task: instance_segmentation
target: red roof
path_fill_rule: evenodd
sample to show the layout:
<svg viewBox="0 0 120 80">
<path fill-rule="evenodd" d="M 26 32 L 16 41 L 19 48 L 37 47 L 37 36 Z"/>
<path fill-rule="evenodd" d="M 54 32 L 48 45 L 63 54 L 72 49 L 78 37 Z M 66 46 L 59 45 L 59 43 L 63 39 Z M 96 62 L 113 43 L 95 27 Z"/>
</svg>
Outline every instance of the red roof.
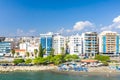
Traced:
<svg viewBox="0 0 120 80">
<path fill-rule="evenodd" d="M 23 49 L 15 49 L 15 52 L 25 52 L 27 50 Z"/>
<path fill-rule="evenodd" d="M 85 60 L 81 60 L 81 62 L 97 62 L 97 60 L 92 60 L 89 59 Z"/>
</svg>

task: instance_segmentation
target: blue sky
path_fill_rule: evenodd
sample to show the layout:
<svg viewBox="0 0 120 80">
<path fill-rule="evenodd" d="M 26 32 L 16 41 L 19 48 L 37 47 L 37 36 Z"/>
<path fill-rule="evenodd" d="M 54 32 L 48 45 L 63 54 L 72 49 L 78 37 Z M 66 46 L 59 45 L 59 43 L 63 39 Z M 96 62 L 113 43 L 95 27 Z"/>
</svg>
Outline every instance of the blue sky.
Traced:
<svg viewBox="0 0 120 80">
<path fill-rule="evenodd" d="M 9 36 L 28 35 L 38 35 L 41 33 L 45 33 L 50 31 L 53 32 L 59 32 L 63 34 L 69 35 L 70 34 L 80 33 L 88 31 L 95 31 L 100 32 L 104 30 L 111 30 L 119 32 L 120 30 L 120 0 L 0 0 L 0 36 Z"/>
</svg>

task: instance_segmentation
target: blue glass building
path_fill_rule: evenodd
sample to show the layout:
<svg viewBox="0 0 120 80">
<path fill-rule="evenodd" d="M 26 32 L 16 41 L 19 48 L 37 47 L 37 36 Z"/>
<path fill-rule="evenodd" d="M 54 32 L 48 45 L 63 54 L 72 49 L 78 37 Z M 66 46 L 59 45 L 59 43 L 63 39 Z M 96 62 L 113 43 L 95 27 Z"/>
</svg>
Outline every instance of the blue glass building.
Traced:
<svg viewBox="0 0 120 80">
<path fill-rule="evenodd" d="M 43 49 L 46 49 L 46 55 L 49 55 L 50 51 L 52 47 L 52 43 L 53 35 L 52 33 L 48 33 L 46 34 L 40 34 L 40 44 L 41 44 Z"/>
<path fill-rule="evenodd" d="M 10 53 L 11 47 L 11 42 L 0 42 L 0 53 L 3 54 Z"/>
</svg>

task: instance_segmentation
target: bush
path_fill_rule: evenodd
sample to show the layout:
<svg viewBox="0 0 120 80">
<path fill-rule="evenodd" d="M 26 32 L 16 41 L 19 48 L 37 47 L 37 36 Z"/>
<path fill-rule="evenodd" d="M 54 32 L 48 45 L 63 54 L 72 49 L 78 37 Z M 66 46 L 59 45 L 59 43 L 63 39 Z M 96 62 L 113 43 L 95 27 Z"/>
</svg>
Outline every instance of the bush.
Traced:
<svg viewBox="0 0 120 80">
<path fill-rule="evenodd" d="M 53 61 L 55 65 L 58 65 L 64 61 L 63 56 L 61 55 L 56 55 L 55 57 L 54 55 Z"/>
<path fill-rule="evenodd" d="M 100 61 L 109 61 L 110 59 L 110 57 L 109 56 L 97 55 L 96 54 L 95 59 L 96 59 Z"/>
<path fill-rule="evenodd" d="M 71 61 L 76 59 L 80 59 L 79 58 L 78 56 L 74 54 L 75 55 L 69 55 L 69 54 L 65 56 L 64 59 L 66 61 Z"/>
<path fill-rule="evenodd" d="M 37 58 L 36 58 L 33 60 L 32 61 L 33 64 L 38 64 L 36 65 L 40 64 L 40 57 L 39 57 Z"/>
<path fill-rule="evenodd" d="M 48 60 L 46 59 L 48 58 L 37 57 L 39 58 L 36 58 L 31 62 L 38 65 L 41 64 L 46 64 Z"/>
<path fill-rule="evenodd" d="M 26 59 L 25 62 L 27 64 L 31 63 L 33 61 L 30 59 Z"/>
<path fill-rule="evenodd" d="M 102 61 L 102 62 L 104 66 L 108 66 L 109 65 L 108 62 L 104 61 Z"/>
<path fill-rule="evenodd" d="M 17 64 L 25 62 L 24 59 L 14 59 L 13 63 L 17 65 Z"/>
</svg>

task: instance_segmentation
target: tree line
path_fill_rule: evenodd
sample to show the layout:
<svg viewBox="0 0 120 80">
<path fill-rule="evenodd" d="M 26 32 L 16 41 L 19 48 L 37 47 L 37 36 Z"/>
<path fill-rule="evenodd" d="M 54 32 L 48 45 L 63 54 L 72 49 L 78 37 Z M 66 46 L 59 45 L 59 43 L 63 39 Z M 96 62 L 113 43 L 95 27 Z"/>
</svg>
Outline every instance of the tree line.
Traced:
<svg viewBox="0 0 120 80">
<path fill-rule="evenodd" d="M 26 52 L 26 57 L 28 58 L 24 59 L 18 59 L 20 58 L 14 59 L 13 63 L 14 62 L 16 64 L 22 63 L 26 63 L 27 64 L 32 63 L 36 65 L 40 65 L 43 64 L 44 65 L 49 64 L 53 64 L 57 65 L 67 61 L 72 61 L 80 58 L 76 55 L 72 55 L 68 54 L 65 53 L 64 48 L 61 48 L 61 55 L 54 55 L 54 51 L 55 51 L 52 47 L 51 50 L 48 56 L 44 57 L 44 55 L 46 51 L 46 49 L 42 48 L 42 47 L 41 43 L 38 50 L 36 49 L 34 49 L 34 54 L 35 58 L 33 59 L 29 59 L 30 54 L 28 53 L 30 52 Z M 11 52 L 14 56 L 15 51 L 13 50 Z"/>
</svg>

